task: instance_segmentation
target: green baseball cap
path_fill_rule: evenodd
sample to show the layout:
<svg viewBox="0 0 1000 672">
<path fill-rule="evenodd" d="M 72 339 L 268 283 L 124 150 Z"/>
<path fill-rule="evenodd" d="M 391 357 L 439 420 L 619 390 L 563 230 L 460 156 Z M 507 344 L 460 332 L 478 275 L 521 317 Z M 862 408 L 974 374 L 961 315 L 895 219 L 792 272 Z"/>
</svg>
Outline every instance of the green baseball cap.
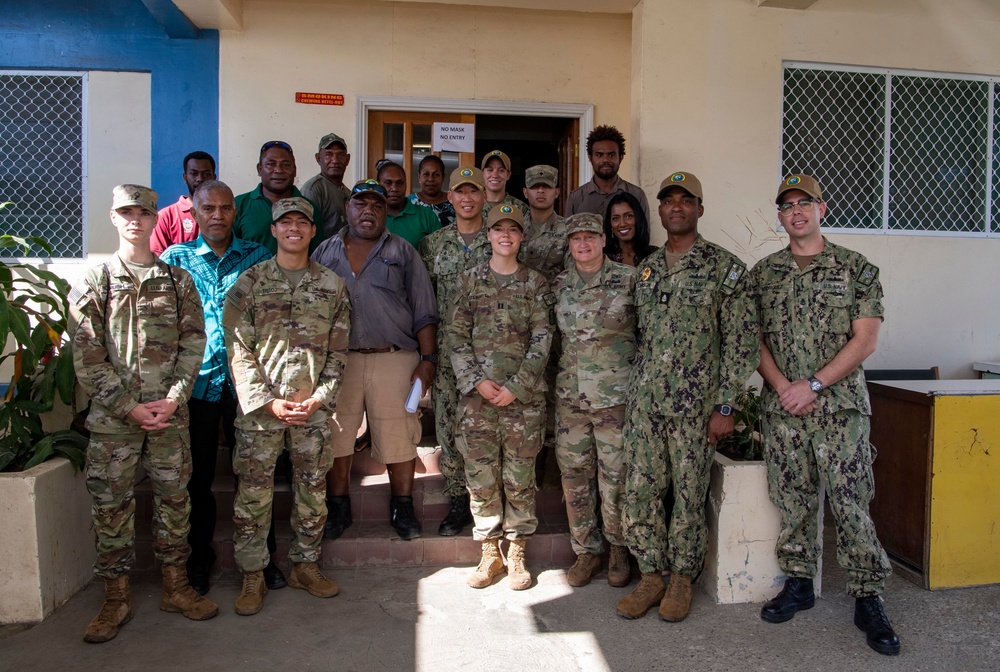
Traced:
<svg viewBox="0 0 1000 672">
<path fill-rule="evenodd" d="M 320 152 L 325 149 L 334 144 L 339 144 L 344 147 L 345 151 L 347 150 L 347 145 L 345 140 L 340 136 L 334 133 L 329 133 L 320 138 L 318 149 Z"/>
</svg>

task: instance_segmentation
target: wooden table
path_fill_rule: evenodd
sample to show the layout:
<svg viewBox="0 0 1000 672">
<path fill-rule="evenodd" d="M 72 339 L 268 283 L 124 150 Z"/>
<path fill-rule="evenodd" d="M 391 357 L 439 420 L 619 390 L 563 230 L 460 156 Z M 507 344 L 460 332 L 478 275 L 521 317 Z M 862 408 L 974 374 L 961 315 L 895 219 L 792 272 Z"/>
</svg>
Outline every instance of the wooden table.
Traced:
<svg viewBox="0 0 1000 672">
<path fill-rule="evenodd" d="M 873 465 L 876 487 L 870 510 L 880 538 L 900 574 L 929 589 L 1000 583 L 1000 529 L 996 529 L 1000 511 L 1000 379 L 977 380 L 885 381 L 868 383 L 872 406 L 871 441 L 879 454 Z"/>
</svg>

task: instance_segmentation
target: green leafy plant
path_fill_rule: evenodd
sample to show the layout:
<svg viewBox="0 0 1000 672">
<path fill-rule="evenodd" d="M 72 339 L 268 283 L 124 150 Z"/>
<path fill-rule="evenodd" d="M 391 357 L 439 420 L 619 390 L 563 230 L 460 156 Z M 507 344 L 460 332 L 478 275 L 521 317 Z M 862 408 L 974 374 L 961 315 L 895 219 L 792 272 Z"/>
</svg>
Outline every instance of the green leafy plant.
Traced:
<svg viewBox="0 0 1000 672">
<path fill-rule="evenodd" d="M 53 410 L 56 394 L 67 405 L 72 403 L 75 381 L 72 357 L 66 338 L 69 284 L 55 274 L 28 263 L 0 263 L 0 344 L 4 345 L 0 361 L 13 367 L 12 377 L 0 404 L 0 471 L 19 471 L 33 467 L 56 455 L 67 457 L 78 470 L 84 466 L 86 439 L 74 430 L 68 429 L 47 433 L 43 430 L 41 415 Z M 0 236 L 0 249 L 22 248 L 27 256 L 33 244 L 51 253 L 51 246 L 41 237 L 21 237 L 4 234 Z M 11 203 L 1 203 L 1 210 Z"/>
<path fill-rule="evenodd" d="M 738 394 L 734 402 L 734 409 L 735 430 L 734 434 L 721 441 L 719 447 L 720 452 L 733 459 L 748 461 L 763 460 L 763 440 L 761 420 L 761 401 L 758 389 L 754 386 L 749 386 Z"/>
</svg>

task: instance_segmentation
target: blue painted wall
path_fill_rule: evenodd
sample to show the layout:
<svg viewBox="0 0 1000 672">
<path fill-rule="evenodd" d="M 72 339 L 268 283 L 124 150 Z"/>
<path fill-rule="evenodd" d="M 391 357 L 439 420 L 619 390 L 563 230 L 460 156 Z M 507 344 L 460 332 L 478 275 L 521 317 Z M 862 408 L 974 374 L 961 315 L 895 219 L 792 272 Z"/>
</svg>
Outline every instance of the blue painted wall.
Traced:
<svg viewBox="0 0 1000 672">
<path fill-rule="evenodd" d="M 182 179 L 182 158 L 192 150 L 204 150 L 218 158 L 219 60 L 218 31 L 201 30 L 198 39 L 169 39 L 140 0 L 0 0 L 0 67 L 10 69 L 116 70 L 151 72 L 152 186 L 161 196 L 162 205 L 168 204 L 187 191 Z"/>
</svg>

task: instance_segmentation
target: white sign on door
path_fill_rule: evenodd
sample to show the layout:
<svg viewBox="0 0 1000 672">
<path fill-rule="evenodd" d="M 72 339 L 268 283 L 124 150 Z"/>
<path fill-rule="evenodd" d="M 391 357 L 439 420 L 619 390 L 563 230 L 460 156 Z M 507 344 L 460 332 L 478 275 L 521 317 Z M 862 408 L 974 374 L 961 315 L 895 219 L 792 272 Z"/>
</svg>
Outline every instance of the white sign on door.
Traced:
<svg viewBox="0 0 1000 672">
<path fill-rule="evenodd" d="M 436 152 L 443 151 L 475 153 L 475 124 L 447 123 L 434 122 L 433 127 L 432 151 Z"/>
</svg>

